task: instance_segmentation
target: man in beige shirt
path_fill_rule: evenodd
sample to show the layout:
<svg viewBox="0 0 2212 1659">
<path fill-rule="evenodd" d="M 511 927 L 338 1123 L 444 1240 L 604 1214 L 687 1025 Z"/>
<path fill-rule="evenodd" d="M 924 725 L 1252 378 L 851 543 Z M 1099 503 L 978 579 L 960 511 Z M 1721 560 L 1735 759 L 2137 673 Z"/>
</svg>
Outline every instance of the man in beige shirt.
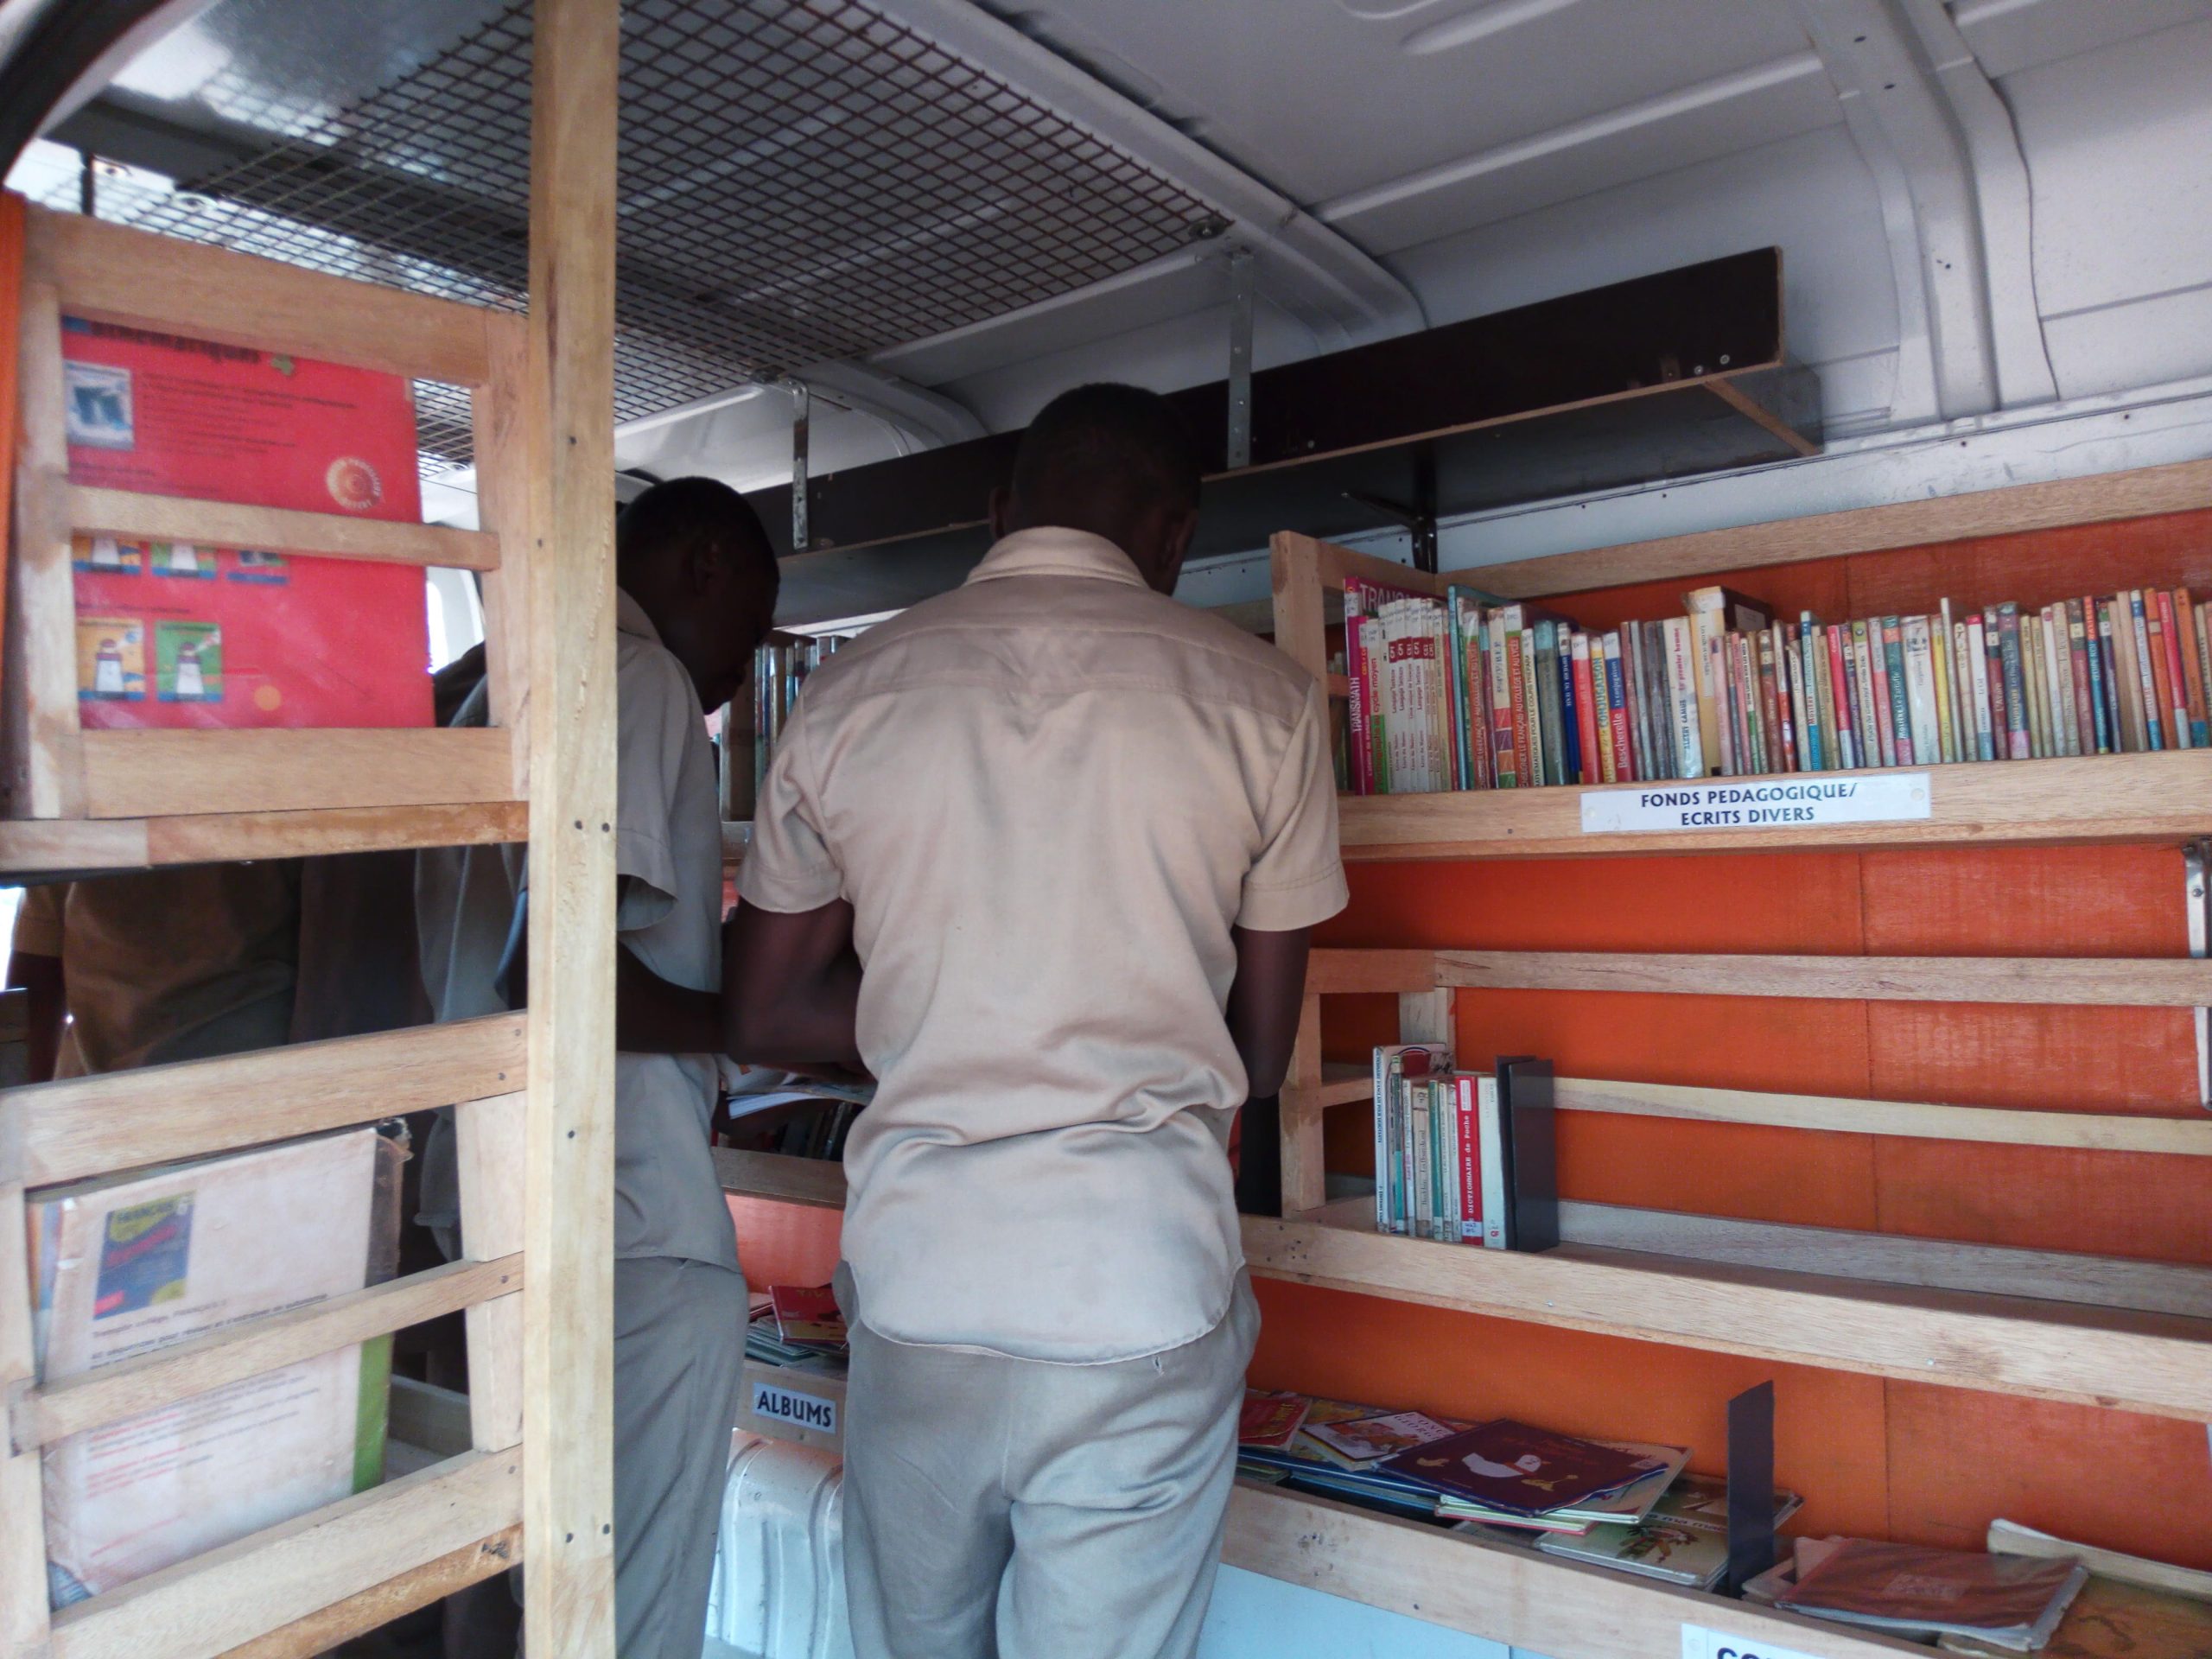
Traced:
<svg viewBox="0 0 2212 1659">
<path fill-rule="evenodd" d="M 847 1573 L 856 1648 L 866 1659 L 1103 1659 L 1192 1653 L 1210 1592 L 1235 1459 L 1236 1421 L 1257 1319 L 1245 1281 L 1225 1143 L 1238 1105 L 1277 1090 L 1289 1058 L 1310 928 L 1344 905 L 1325 702 L 1309 677 L 1276 650 L 1168 598 L 1195 524 L 1198 474 L 1186 433 L 1161 399 L 1128 387 L 1092 385 L 1058 398 L 1032 425 L 991 517 L 1001 538 L 963 586 L 872 631 L 810 677 L 766 779 L 725 969 L 726 1042 L 734 1053 L 864 1064 L 880 1085 L 850 1135 L 842 1293 L 855 1328 L 847 1429 Z"/>
</svg>

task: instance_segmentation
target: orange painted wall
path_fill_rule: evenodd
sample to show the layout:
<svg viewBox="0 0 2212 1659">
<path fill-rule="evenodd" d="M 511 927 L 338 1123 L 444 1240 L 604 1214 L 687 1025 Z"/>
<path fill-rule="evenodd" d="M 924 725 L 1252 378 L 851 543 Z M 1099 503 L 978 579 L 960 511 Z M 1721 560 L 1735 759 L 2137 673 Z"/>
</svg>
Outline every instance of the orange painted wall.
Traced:
<svg viewBox="0 0 2212 1659">
<path fill-rule="evenodd" d="M 1514 1412 L 1569 1430 L 1694 1445 L 1697 1467 L 1719 1469 L 1727 1395 L 1770 1375 L 1777 1383 L 1777 1474 L 1807 1497 L 1799 1530 L 1842 1529 L 1970 1548 L 1996 1515 L 2101 1544 L 2212 1567 L 2212 1465 L 2204 1426 L 1751 1361 L 1268 1283 L 1254 1382 L 1466 1415 Z M 1352 906 L 1325 931 L 1331 944 L 1861 954 L 2177 956 L 2186 951 L 2178 849 L 2126 847 L 1721 855 L 1354 866 Z M 1547 1054 L 1567 1075 L 2063 1110 L 2194 1115 L 2196 1070 L 2186 1011 L 2044 1008 L 1545 992 L 1466 993 L 1459 998 L 1456 1036 L 1463 1064 L 1514 1052 Z M 1586 1200 L 2212 1265 L 2212 1160 L 1962 1144 L 1567 1113 L 1560 1126 L 1562 1195 Z M 1827 619 L 2012 600 L 2039 605 L 2068 594 L 2212 580 L 2212 512 L 1746 571 L 1731 583 L 1789 615 L 1808 607 Z M 1354 1060 L 1395 1033 L 1389 998 L 1344 998 L 1328 1007 L 1331 1057 Z M 1660 584 L 1558 601 L 1587 626 L 1667 614 L 1685 584 Z M 1330 1167 L 1366 1171 L 1372 1128 L 1356 1105 L 1331 1114 Z"/>
<path fill-rule="evenodd" d="M 1721 1470 L 1726 1398 L 1764 1379 L 1777 1382 L 1777 1474 L 1807 1499 L 1795 1531 L 1843 1531 L 1971 1548 L 1998 1515 L 2091 1542 L 2212 1568 L 2212 1466 L 2204 1425 L 1861 1376 L 1415 1306 L 1350 1294 L 1262 1281 L 1263 1328 L 1253 1382 L 1471 1417 L 1512 1413 L 1571 1432 L 1693 1445 L 1694 1468 Z M 2186 949 L 2177 849 L 2129 848 L 1726 855 L 1352 866 L 1351 907 L 1324 931 L 1329 944 L 1859 954 L 2178 956 Z M 1545 1053 L 1569 1075 L 2061 1110 L 2195 1116 L 2195 1056 L 2187 1013 L 1526 992 L 1462 993 L 1456 1035 L 1464 1063 L 1514 1052 Z M 2212 1161 L 1566 1114 L 1560 1123 L 1560 1185 L 1572 1198 L 2212 1265 Z M 1732 584 L 1792 613 L 1808 607 L 1831 620 L 1885 609 L 1930 610 L 1946 592 L 1961 607 L 2161 582 L 2212 594 L 2212 512 L 1745 572 Z M 834 1217 L 734 1202 L 754 1281 L 787 1262 L 809 1272 L 834 1257 Z M 1353 1059 L 1395 1034 L 1393 998 L 1332 998 L 1325 1034 L 1332 1058 Z M 1577 596 L 1561 605 L 1588 625 L 1668 613 L 1679 584 Z M 1372 1128 L 1357 1104 L 1331 1113 L 1330 1167 L 1365 1171 Z"/>
</svg>

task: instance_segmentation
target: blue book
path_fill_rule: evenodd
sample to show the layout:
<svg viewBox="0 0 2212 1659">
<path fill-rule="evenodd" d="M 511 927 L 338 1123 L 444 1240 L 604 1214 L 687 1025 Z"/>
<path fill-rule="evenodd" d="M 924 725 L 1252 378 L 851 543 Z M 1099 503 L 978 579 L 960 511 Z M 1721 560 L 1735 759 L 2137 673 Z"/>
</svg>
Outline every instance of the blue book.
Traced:
<svg viewBox="0 0 2212 1659">
<path fill-rule="evenodd" d="M 1559 781 L 1571 785 L 1582 781 L 1580 747 L 1580 710 L 1573 670 L 1570 632 L 1563 626 L 1558 629 L 1554 658 L 1560 690 L 1562 776 Z"/>
</svg>

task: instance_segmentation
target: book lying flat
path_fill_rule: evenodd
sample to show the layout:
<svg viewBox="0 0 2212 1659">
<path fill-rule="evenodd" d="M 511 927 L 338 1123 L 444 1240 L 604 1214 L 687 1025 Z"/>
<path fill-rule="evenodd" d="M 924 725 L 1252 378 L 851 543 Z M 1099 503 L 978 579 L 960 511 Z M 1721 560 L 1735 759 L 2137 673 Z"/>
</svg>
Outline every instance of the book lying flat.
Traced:
<svg viewBox="0 0 2212 1659">
<path fill-rule="evenodd" d="M 2031 1651 L 2045 1644 L 2088 1576 L 2088 1569 L 2075 1560 L 2043 1560 L 1849 1538 L 1808 1566 L 1800 1561 L 1797 1580 L 1774 1597 L 1779 1609 L 1929 1640 L 1946 1635 L 1970 1635 L 2007 1652 Z"/>
<path fill-rule="evenodd" d="M 842 1349 L 848 1342 L 848 1328 L 830 1287 L 772 1286 L 769 1294 L 779 1338 L 784 1343 L 793 1346 Z"/>
<path fill-rule="evenodd" d="M 1382 1465 L 1389 1471 L 1429 1486 L 1440 1494 L 1472 1500 L 1486 1507 L 1518 1516 L 1539 1515 L 1618 1491 L 1661 1465 L 1651 1458 L 1605 1444 L 1560 1434 L 1501 1418 L 1453 1436 L 1394 1456 Z"/>
<path fill-rule="evenodd" d="M 1303 1426 L 1310 1403 L 1307 1396 L 1290 1392 L 1268 1392 L 1247 1388 L 1240 1415 L 1238 1438 L 1240 1446 L 1281 1447 L 1287 1445 Z"/>
<path fill-rule="evenodd" d="M 1583 1537 L 1548 1535 L 1537 1541 L 1537 1549 L 1562 1557 L 1604 1566 L 1673 1583 L 1708 1589 L 1725 1574 L 1727 1566 L 1726 1482 L 1719 1478 L 1685 1473 L 1669 1484 L 1643 1519 L 1634 1525 L 1605 1524 L 1595 1526 Z M 1774 1516 L 1777 1527 L 1796 1513 L 1802 1500 L 1795 1493 L 1778 1490 L 1774 1496 Z"/>
<path fill-rule="evenodd" d="M 1615 1492 L 1529 1516 L 1497 1509 L 1459 1497 L 1440 1497 L 1437 1504 L 1439 1516 L 1580 1535 L 1601 1524 L 1638 1522 L 1654 1508 L 1684 1468 L 1690 1455 L 1688 1448 L 1640 1443 L 1603 1441 L 1594 1443 L 1632 1454 L 1649 1465 L 1647 1471 Z"/>
<path fill-rule="evenodd" d="M 1357 1464 L 1371 1464 L 1402 1452 L 1446 1438 L 1455 1432 L 1452 1427 L 1420 1413 L 1408 1412 L 1317 1422 L 1309 1414 L 1303 1433 Z"/>
<path fill-rule="evenodd" d="M 2107 1579 L 2093 1573 L 2063 1616 L 2047 1643 L 2039 1650 L 2044 1659 L 2212 1659 L 2212 1602 L 2177 1592 Z M 1940 1645 L 1944 1650 L 1987 1659 L 2006 1659 L 2011 1650 L 1983 1640 L 1954 1634 L 1942 1637 Z"/>
</svg>

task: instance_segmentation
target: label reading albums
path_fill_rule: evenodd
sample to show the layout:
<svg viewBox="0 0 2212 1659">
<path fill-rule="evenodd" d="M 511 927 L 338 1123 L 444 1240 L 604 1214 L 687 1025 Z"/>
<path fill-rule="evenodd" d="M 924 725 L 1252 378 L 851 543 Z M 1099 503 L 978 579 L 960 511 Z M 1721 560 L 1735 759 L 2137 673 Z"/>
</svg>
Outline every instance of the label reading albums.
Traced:
<svg viewBox="0 0 2212 1659">
<path fill-rule="evenodd" d="M 1581 830 L 1584 834 L 1779 829 L 1928 819 L 1930 816 L 1930 774 L 1923 771 L 1818 778 L 1689 781 L 1586 792 L 1580 798 Z"/>
</svg>

